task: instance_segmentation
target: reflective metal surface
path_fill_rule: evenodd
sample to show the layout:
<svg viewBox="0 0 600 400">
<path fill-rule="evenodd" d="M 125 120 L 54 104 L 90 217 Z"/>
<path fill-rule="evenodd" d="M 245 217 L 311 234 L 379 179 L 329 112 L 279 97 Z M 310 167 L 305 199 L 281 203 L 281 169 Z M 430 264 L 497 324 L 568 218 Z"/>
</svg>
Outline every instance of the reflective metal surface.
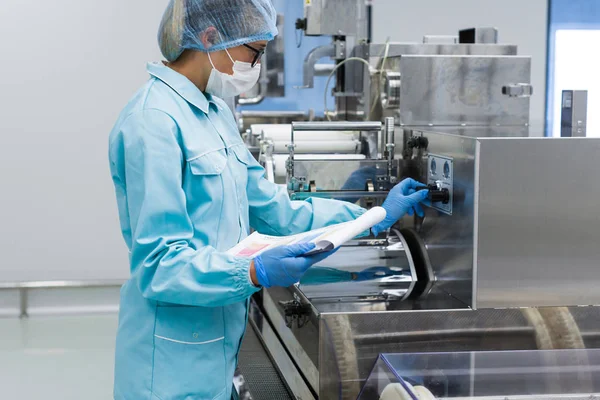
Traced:
<svg viewBox="0 0 600 400">
<path fill-rule="evenodd" d="M 292 131 L 381 131 L 383 126 L 382 122 L 372 121 L 342 121 L 338 122 L 292 122 Z"/>
<path fill-rule="evenodd" d="M 92 280 L 88 281 L 36 281 L 14 282 L 0 282 L 0 291 L 18 294 L 19 302 L 19 318 L 27 318 L 29 315 L 28 311 L 29 307 L 29 292 L 33 290 L 44 289 L 55 289 L 94 288 L 108 288 L 119 287 L 123 285 L 125 281 L 119 280 Z"/>
<path fill-rule="evenodd" d="M 33 289 L 66 288 L 81 288 L 104 287 L 109 287 L 120 286 L 126 283 L 122 280 L 101 280 L 79 281 L 74 281 L 68 280 L 66 281 L 36 281 L 14 282 L 0 282 L 0 290 L 7 289 Z"/>
<path fill-rule="evenodd" d="M 599 185 L 594 185 L 592 154 L 599 154 L 596 146 L 582 151 L 572 145 L 547 149 L 519 138 L 519 151 L 496 143 L 511 143 L 498 137 L 528 137 L 531 58 L 517 56 L 517 46 L 490 44 L 363 44 L 362 0 L 313 0 L 305 3 L 306 34 L 335 34 L 331 47 L 314 50 L 306 80 L 311 82 L 320 53 L 338 61 L 349 56 L 363 58 L 378 68 L 375 74 L 360 63 L 348 62 L 336 72 L 336 118 L 358 122 L 294 123 L 294 134 L 281 135 L 279 142 L 261 147 L 261 160 L 274 182 L 285 183 L 292 199 L 320 196 L 354 202 L 368 207 L 382 202 L 395 179 L 409 176 L 425 182 L 440 180 L 428 174 L 427 161 L 430 153 L 452 162 L 452 207 L 441 212 L 427 207 L 425 219 L 406 217 L 396 227 L 404 237 L 402 245 L 370 241 L 344 246 L 335 256 L 310 269 L 300 284 L 287 288 L 270 288 L 255 296 L 258 308 L 273 329 L 273 353 L 287 353 L 310 391 L 320 399 L 355 399 L 380 353 L 543 349 L 600 347 L 600 307 L 492 308 L 587 304 L 598 301 L 592 287 L 596 277 L 589 261 L 600 259 L 592 250 L 592 223 L 600 227 L 592 209 Z M 299 137 L 316 131 L 357 130 L 360 147 L 341 139 L 345 148 L 320 143 L 310 153 L 301 147 Z M 380 133 L 384 117 L 396 117 L 395 146 Z M 385 150 L 393 148 L 396 155 L 389 172 Z M 381 108 L 380 86 L 387 92 L 386 109 Z M 381 70 L 394 78 L 391 85 L 381 81 Z M 530 183 L 539 174 L 545 177 L 538 182 Z M 385 69 L 381 64 L 387 50 Z M 576 154 L 574 162 L 564 159 Z"/>
<path fill-rule="evenodd" d="M 317 62 L 323 58 L 328 57 L 332 58 L 336 56 L 336 46 L 333 44 L 315 48 L 308 53 L 304 61 L 303 68 L 303 84 L 302 89 L 309 89 L 314 87 L 314 78 L 318 75 L 316 70 Z"/>
<path fill-rule="evenodd" d="M 600 226 L 589 200 L 598 197 L 600 184 L 589 183 L 595 154 L 600 150 L 598 141 L 513 138 L 477 138 L 429 132 L 411 132 L 426 138 L 427 150 L 416 151 L 404 167 L 421 172 L 420 180 L 428 180 L 427 161 L 430 153 L 453 160 L 453 210 L 450 216 L 428 207 L 424 220 L 405 219 L 403 233 L 416 222 L 414 232 L 425 242 L 419 262 L 428 264 L 430 279 L 420 297 L 403 299 L 415 280 L 413 274 L 406 274 L 411 265 L 406 256 L 393 255 L 392 247 L 378 255 L 374 248 L 367 250 L 350 246 L 314 269 L 298 287 L 265 291 L 264 297 L 270 305 L 263 306 L 270 318 L 279 321 L 275 329 L 302 372 L 308 371 L 310 385 L 321 398 L 355 398 L 377 356 L 383 352 L 506 350 L 600 347 L 600 307 L 496 309 L 490 307 L 525 307 L 539 305 L 598 304 L 592 285 L 598 278 L 593 267 L 600 257 L 595 245 L 593 227 Z M 306 305 L 305 324 L 287 326 L 284 307 L 278 302 L 292 300 Z M 364 282 L 355 278 L 373 266 L 386 275 Z M 576 154 L 582 158 L 576 163 L 558 163 L 563 154 Z M 389 276 L 395 280 L 395 292 L 386 292 L 385 281 Z M 580 193 L 583 186 L 585 195 L 572 200 L 573 193 Z M 569 302 L 577 295 L 586 302 Z M 321 176 L 312 170 L 306 176 Z"/>
<path fill-rule="evenodd" d="M 304 13 L 306 20 L 306 35 L 327 35 L 350 36 L 362 35 L 363 37 L 366 33 L 366 9 L 364 0 L 313 0 L 305 2 Z"/>
<path fill-rule="evenodd" d="M 412 288 L 416 279 L 416 275 L 412 261 L 408 259 L 404 246 L 400 242 L 393 246 L 393 250 L 386 251 L 386 246 L 379 246 L 366 242 L 342 247 L 338 252 L 337 256 L 325 260 L 309 270 L 300 282 L 299 288 L 312 305 L 321 311 L 321 305 L 331 303 L 336 304 L 366 300 L 373 301 L 380 300 L 402 300 Z"/>
<path fill-rule="evenodd" d="M 308 384 L 315 392 L 318 392 L 319 382 L 319 346 L 318 319 L 314 310 L 308 321 L 301 328 L 296 324 L 286 324 L 285 314 L 281 302 L 295 300 L 293 293 L 289 290 L 284 288 L 272 288 L 262 292 L 259 298 L 261 309 L 265 314 L 286 350 L 290 357 L 291 357 Z M 282 350 L 277 345 L 266 342 L 266 346 L 268 347 L 272 354 Z M 258 329 L 263 329 L 260 325 Z"/>
<path fill-rule="evenodd" d="M 557 348 L 600 347 L 600 307 L 590 307 L 531 309 L 487 309 L 471 310 L 446 292 L 443 282 L 436 282 L 426 295 L 418 299 L 399 300 L 355 299 L 324 299 L 311 293 L 315 286 L 303 284 L 290 289 L 276 288 L 266 290 L 262 295 L 262 305 L 288 352 L 293 357 L 301 372 L 310 378 L 309 383 L 322 399 L 355 398 L 379 354 L 385 352 L 431 352 L 450 351 L 550 349 Z M 295 324 L 287 325 L 281 301 L 295 300 L 308 305 L 309 314 L 303 326 Z"/>
<path fill-rule="evenodd" d="M 531 79 L 531 61 L 530 57 L 460 56 L 431 56 L 409 55 L 388 59 L 390 69 L 401 73 L 403 77 L 410 77 L 402 80 L 400 95 L 399 121 L 401 125 L 418 125 L 422 126 L 435 125 L 519 125 L 524 126 L 529 123 L 529 98 L 523 97 L 513 98 L 502 94 L 502 87 L 512 83 L 529 83 Z"/>
<path fill-rule="evenodd" d="M 252 301 L 250 306 L 249 315 L 249 323 L 250 325 L 264 345 L 271 350 L 271 357 L 281 375 L 284 379 L 294 397 L 299 400 L 308 400 L 315 399 L 315 397 L 298 371 L 286 351 L 270 324 L 268 320 L 265 320 L 256 303 Z"/>
<path fill-rule="evenodd" d="M 419 231 L 420 235 L 426 243 L 428 255 L 439 287 L 445 290 L 454 297 L 467 305 L 472 306 L 474 215 L 475 163 L 476 139 L 429 132 L 424 132 L 423 136 L 428 139 L 428 153 L 452 157 L 453 161 L 453 195 L 452 215 L 448 215 L 440 211 L 430 208 L 425 209 L 426 214 Z M 428 158 L 424 155 L 422 160 L 417 160 L 421 165 L 421 181 L 428 181 L 431 174 L 428 164 Z"/>
<path fill-rule="evenodd" d="M 438 44 L 426 43 L 422 44 L 416 43 L 393 43 L 389 43 L 388 57 L 396 57 L 406 55 L 477 55 L 481 56 L 485 55 L 494 56 L 517 56 L 517 45 L 498 44 L 494 45 L 486 44 Z M 368 47 L 368 54 L 372 57 L 380 57 L 384 54 L 386 45 L 384 44 L 370 44 Z"/>
<path fill-rule="evenodd" d="M 526 137 L 531 135 L 534 136 L 538 132 L 530 132 L 529 126 L 435 126 L 435 133 L 446 133 L 454 135 L 473 137 Z M 415 127 L 411 129 L 421 130 L 424 128 Z"/>
<path fill-rule="evenodd" d="M 453 126 L 459 128 L 463 126 L 488 126 L 492 127 L 505 125 L 527 127 L 529 122 L 529 104 L 527 98 L 503 96 L 503 88 L 530 83 L 530 57 L 517 57 L 517 46 L 501 44 L 478 44 L 388 43 L 357 46 L 352 51 L 352 55 L 368 59 L 376 66 L 377 72 L 369 74 L 363 67 L 361 74 L 355 74 L 349 84 L 355 90 L 365 94 L 357 101 L 349 100 L 341 105 L 350 108 L 342 111 L 344 115 L 362 114 L 364 118 L 375 120 L 388 116 L 395 116 L 403 126 Z M 400 76 L 400 93 L 395 110 L 389 110 L 389 94 L 379 89 L 380 85 L 386 86 L 382 76 L 391 73 Z M 508 101 L 512 99 L 519 100 L 514 103 Z M 357 82 L 361 84 L 361 88 L 356 87 Z"/>
<path fill-rule="evenodd" d="M 364 191 L 367 189 L 367 181 L 370 180 L 375 183 L 377 176 L 385 176 L 387 173 L 387 161 L 381 160 L 339 160 L 305 159 L 296 159 L 294 163 L 294 173 L 296 177 L 306 177 L 308 181 L 315 181 L 317 191 L 349 190 Z"/>
<path fill-rule="evenodd" d="M 499 140 L 480 138 L 477 144 L 477 162 L 475 196 L 476 279 L 475 284 L 477 307 L 514 307 L 600 304 L 600 292 L 596 289 L 600 278 L 600 249 L 598 238 L 600 219 L 596 199 L 600 198 L 600 174 L 596 173 L 597 158 L 600 153 L 600 139 L 576 139 L 508 138 Z M 577 157 L 570 160 L 566 157 Z"/>
<path fill-rule="evenodd" d="M 525 138 L 470 138 L 426 132 L 430 153 L 452 156 L 454 160 L 454 183 L 453 216 L 448 216 L 431 209 L 427 210 L 420 232 L 427 245 L 427 251 L 440 287 L 472 307 L 519 307 L 600 304 L 600 297 L 594 289 L 594 282 L 600 278 L 600 272 L 597 268 L 600 252 L 595 239 L 600 220 L 590 199 L 600 196 L 600 178 L 590 173 L 594 167 L 594 156 L 600 149 L 600 141 L 593 139 L 579 139 L 561 140 Z M 565 154 L 577 154 L 579 162 L 559 162 Z M 432 172 L 427 168 L 421 168 L 424 175 Z"/>
</svg>

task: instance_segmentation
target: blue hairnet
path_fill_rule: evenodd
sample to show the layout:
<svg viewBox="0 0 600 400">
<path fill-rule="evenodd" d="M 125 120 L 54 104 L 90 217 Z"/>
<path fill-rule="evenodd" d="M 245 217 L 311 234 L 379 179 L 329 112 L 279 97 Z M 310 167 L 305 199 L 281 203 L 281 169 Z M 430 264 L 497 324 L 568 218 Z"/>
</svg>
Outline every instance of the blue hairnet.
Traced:
<svg viewBox="0 0 600 400">
<path fill-rule="evenodd" d="M 187 49 L 209 52 L 221 50 L 260 40 L 271 40 L 277 35 L 276 18 L 276 12 L 270 0 L 170 0 L 161 22 L 158 35 L 159 44 L 163 56 L 169 61 L 174 61 Z M 211 27 L 216 28 L 216 32 L 208 37 L 213 44 L 207 48 L 202 44 L 201 34 Z"/>
</svg>

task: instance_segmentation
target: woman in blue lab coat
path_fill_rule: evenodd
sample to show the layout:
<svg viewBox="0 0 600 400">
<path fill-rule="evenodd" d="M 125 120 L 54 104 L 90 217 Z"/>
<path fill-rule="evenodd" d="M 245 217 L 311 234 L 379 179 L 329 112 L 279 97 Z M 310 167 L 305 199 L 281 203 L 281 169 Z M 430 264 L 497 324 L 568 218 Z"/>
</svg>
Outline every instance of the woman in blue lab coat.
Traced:
<svg viewBox="0 0 600 400">
<path fill-rule="evenodd" d="M 268 42 L 278 33 L 275 26 L 276 14 L 269 0 L 170 0 L 158 33 L 161 50 L 168 62 L 147 64 L 150 80 L 137 92 L 123 111 L 110 135 L 109 152 L 111 172 L 116 191 L 122 233 L 130 252 L 131 279 L 122 287 L 116 354 L 114 398 L 119 400 L 226 399 L 231 397 L 232 380 L 242 337 L 246 327 L 249 297 L 263 286 L 288 286 L 298 281 L 309 267 L 328 255 L 301 257 L 313 247 L 308 244 L 273 249 L 254 259 L 234 257 L 225 253 L 250 233 L 250 227 L 269 235 L 288 235 L 354 219 L 365 211 L 354 204 L 324 199 L 291 202 L 286 192 L 264 179 L 264 171 L 247 150 L 240 137 L 232 114 L 222 99 L 238 95 L 252 88 L 259 78 L 260 59 Z M 394 189 L 386 201 L 387 219 L 375 230 L 385 230 L 406 212 L 415 209 L 421 213 L 418 203 L 426 197 L 426 191 L 414 192 L 416 181 L 406 181 Z"/>
</svg>

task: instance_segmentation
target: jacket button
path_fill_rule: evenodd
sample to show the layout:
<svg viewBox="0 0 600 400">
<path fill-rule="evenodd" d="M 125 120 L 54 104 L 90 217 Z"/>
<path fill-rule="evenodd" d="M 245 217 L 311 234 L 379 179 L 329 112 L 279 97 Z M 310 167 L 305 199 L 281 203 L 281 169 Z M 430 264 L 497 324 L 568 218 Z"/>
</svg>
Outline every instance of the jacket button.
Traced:
<svg viewBox="0 0 600 400">
<path fill-rule="evenodd" d="M 194 339 L 198 338 L 198 333 L 193 333 L 193 338 L 196 338 Z"/>
</svg>

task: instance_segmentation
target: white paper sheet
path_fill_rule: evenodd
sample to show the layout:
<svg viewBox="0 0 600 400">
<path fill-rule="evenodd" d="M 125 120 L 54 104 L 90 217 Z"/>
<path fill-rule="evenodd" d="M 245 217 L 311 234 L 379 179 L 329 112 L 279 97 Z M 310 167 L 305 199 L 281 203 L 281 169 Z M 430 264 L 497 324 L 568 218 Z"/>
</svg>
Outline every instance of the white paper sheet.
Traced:
<svg viewBox="0 0 600 400">
<path fill-rule="evenodd" d="M 239 257 L 255 258 L 263 252 L 276 247 L 298 243 L 311 242 L 316 244 L 315 249 L 305 255 L 312 255 L 333 250 L 362 233 L 368 230 L 373 226 L 382 221 L 386 215 L 385 209 L 381 207 L 374 207 L 358 218 L 356 220 L 302 233 L 297 235 L 278 237 L 265 235 L 255 232 L 227 252 L 229 254 Z"/>
<path fill-rule="evenodd" d="M 382 221 L 386 216 L 386 211 L 381 207 L 374 207 L 355 220 L 348 223 L 331 226 L 327 231 L 313 241 L 316 245 L 315 249 L 306 254 L 308 255 L 333 250 L 362 233 L 368 230 L 373 226 Z"/>
</svg>

